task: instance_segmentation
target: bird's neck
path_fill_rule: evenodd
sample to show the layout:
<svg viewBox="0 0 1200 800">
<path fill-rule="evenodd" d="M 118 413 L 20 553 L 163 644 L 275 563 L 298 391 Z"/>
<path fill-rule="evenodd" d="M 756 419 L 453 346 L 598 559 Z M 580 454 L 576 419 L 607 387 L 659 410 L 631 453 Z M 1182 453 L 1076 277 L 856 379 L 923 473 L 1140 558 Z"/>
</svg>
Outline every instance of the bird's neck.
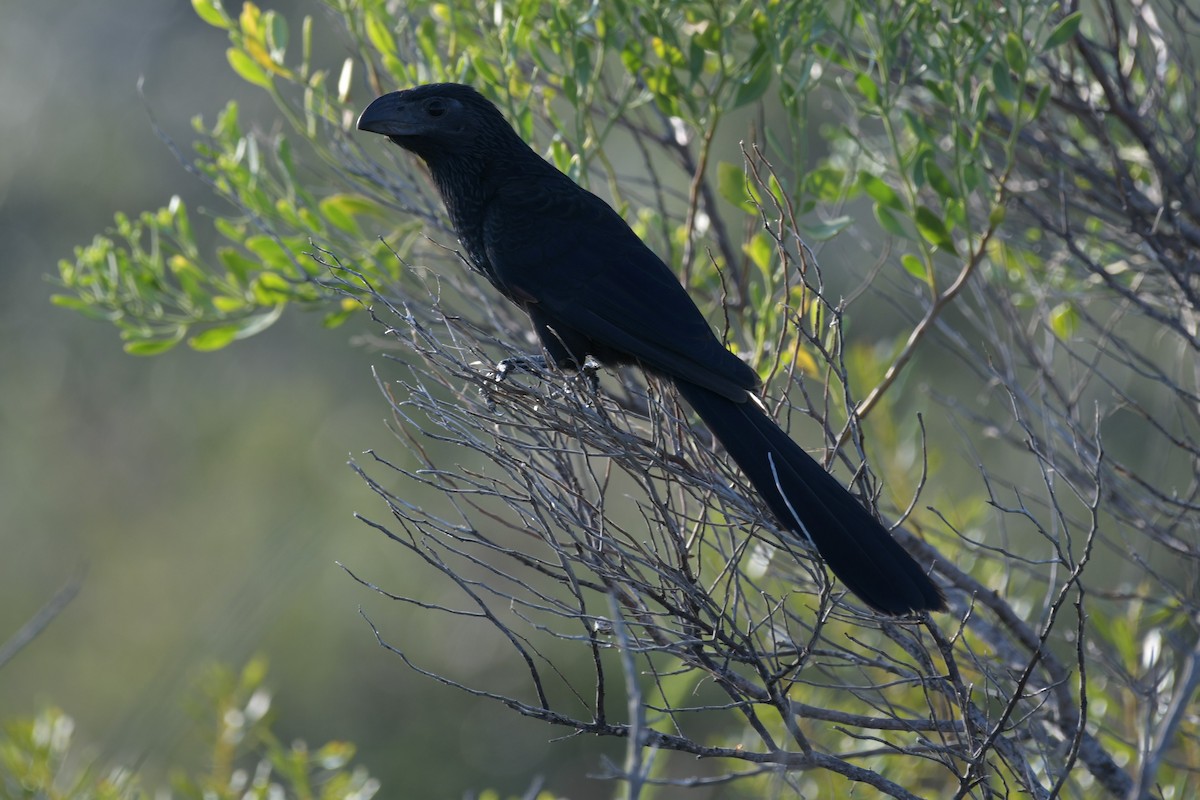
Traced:
<svg viewBox="0 0 1200 800">
<path fill-rule="evenodd" d="M 488 214 L 488 206 L 499 190 L 506 185 L 514 183 L 527 183 L 548 175 L 560 175 L 556 169 L 521 142 L 520 147 L 505 149 L 500 157 L 458 154 L 450 159 L 426 158 L 434 182 L 446 206 L 452 225 L 470 260 L 478 269 L 491 275 L 484 250 L 483 224 Z"/>
<path fill-rule="evenodd" d="M 425 159 L 434 183 L 444 203 L 454 230 L 469 262 L 478 270 L 494 281 L 494 277 L 487 261 L 484 244 L 483 223 L 489 198 L 494 192 L 492 171 L 485 160 L 472 157 L 459 156 L 453 159 Z"/>
</svg>

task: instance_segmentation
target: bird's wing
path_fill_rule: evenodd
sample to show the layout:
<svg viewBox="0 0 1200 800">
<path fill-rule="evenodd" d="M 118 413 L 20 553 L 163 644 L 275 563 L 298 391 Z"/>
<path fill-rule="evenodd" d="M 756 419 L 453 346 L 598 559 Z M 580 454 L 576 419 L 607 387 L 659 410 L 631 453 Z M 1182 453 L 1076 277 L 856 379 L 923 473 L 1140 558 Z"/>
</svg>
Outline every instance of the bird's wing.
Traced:
<svg viewBox="0 0 1200 800">
<path fill-rule="evenodd" d="M 569 182 L 552 185 L 516 186 L 498 192 L 489 205 L 484 236 L 488 258 L 502 289 L 519 302 L 535 307 L 539 317 L 638 362 L 655 372 L 687 380 L 740 401 L 758 382 L 754 371 L 720 344 L 707 321 L 672 272 L 604 201 Z"/>
</svg>

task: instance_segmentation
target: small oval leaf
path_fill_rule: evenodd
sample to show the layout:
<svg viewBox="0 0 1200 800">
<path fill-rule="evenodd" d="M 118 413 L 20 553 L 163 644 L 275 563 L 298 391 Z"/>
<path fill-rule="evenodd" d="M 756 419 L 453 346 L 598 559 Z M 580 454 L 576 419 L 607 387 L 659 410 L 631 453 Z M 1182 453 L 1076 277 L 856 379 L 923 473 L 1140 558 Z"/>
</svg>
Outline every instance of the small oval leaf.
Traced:
<svg viewBox="0 0 1200 800">
<path fill-rule="evenodd" d="M 952 252 L 956 252 L 956 246 L 944 222 L 928 207 L 920 206 L 916 211 L 914 218 L 919 233 L 931 244 L 939 248 Z"/>
<path fill-rule="evenodd" d="M 1056 48 L 1064 44 L 1075 37 L 1079 29 L 1082 18 L 1082 11 L 1076 11 L 1063 18 L 1047 38 L 1043 46 L 1043 53 Z"/>
<path fill-rule="evenodd" d="M 227 52 L 227 57 L 231 66 L 238 75 L 251 84 L 269 89 L 272 85 L 272 81 L 268 73 L 259 66 L 252 57 L 242 50 L 235 48 L 230 48 Z"/>
</svg>

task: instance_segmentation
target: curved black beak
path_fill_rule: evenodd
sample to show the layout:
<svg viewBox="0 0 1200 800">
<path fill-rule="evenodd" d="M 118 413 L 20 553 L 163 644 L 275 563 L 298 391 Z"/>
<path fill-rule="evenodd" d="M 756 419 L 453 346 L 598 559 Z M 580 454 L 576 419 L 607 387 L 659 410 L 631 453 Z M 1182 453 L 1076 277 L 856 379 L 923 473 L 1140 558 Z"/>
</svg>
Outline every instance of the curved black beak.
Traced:
<svg viewBox="0 0 1200 800">
<path fill-rule="evenodd" d="M 405 104 L 401 96 L 404 92 L 398 91 L 381 96 L 370 103 L 360 115 L 357 122 L 357 129 L 387 136 L 401 136 L 412 132 L 412 125 L 405 120 Z"/>
</svg>

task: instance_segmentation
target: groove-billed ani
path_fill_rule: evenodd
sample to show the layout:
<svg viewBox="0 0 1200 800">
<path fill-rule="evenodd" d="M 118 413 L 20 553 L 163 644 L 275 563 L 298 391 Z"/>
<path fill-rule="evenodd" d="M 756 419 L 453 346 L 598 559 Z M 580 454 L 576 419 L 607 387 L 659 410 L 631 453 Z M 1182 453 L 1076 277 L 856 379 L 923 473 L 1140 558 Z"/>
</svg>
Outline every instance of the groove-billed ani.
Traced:
<svg viewBox="0 0 1200 800">
<path fill-rule="evenodd" d="M 783 525 L 811 542 L 836 575 L 869 606 L 895 615 L 944 608 L 942 593 L 889 532 L 838 482 L 765 415 L 754 393 L 760 383 L 755 372 L 723 346 L 673 273 L 605 202 L 577 185 L 528 147 L 491 103 L 469 86 L 435 83 L 385 95 L 370 103 L 358 120 L 358 129 L 381 134 L 425 160 L 469 261 L 503 294 L 528 313 L 547 354 L 557 365 L 579 367 L 588 355 L 608 364 L 635 363 L 670 380 L 734 459 Z"/>
</svg>

